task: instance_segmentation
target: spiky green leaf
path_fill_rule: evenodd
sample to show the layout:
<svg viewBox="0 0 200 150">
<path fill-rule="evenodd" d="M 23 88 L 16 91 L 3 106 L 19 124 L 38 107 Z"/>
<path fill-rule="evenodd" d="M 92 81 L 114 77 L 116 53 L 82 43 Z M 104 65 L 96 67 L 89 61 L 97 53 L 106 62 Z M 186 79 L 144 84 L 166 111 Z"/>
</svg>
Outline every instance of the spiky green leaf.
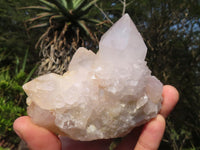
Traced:
<svg viewBox="0 0 200 150">
<path fill-rule="evenodd" d="M 68 7 L 68 2 L 67 4 L 68 0 L 60 0 L 62 5 L 67 9 Z M 72 0 L 70 0 L 70 1 L 71 1 Z"/>
<path fill-rule="evenodd" d="M 43 6 L 29 6 L 25 7 L 18 8 L 20 9 L 35 9 L 41 11 L 48 11 L 48 12 L 52 10 L 48 8 Z"/>
<path fill-rule="evenodd" d="M 47 1 L 48 0 L 40 0 L 40 3 L 44 5 L 44 6 L 48 8 L 52 11 L 57 11 L 58 9 L 56 5 Z"/>
<path fill-rule="evenodd" d="M 73 0 L 67 0 L 67 6 L 68 10 L 74 9 L 73 8 Z"/>
<path fill-rule="evenodd" d="M 72 2 L 75 2 L 73 3 L 73 7 L 75 10 L 80 8 L 82 6 L 84 6 L 82 5 L 86 3 L 86 1 L 84 0 L 77 0 Z"/>
<path fill-rule="evenodd" d="M 100 0 L 94 0 L 90 2 L 80 10 L 85 11 L 86 11 L 92 7 L 95 3 L 99 1 Z"/>
<path fill-rule="evenodd" d="M 87 14 L 88 14 L 88 13 L 97 1 L 100 1 L 98 0 L 94 0 L 92 1 L 86 5 L 84 6 L 82 6 L 82 8 L 78 10 L 78 8 L 76 13 L 79 17 L 80 18 L 81 18 Z"/>
<path fill-rule="evenodd" d="M 87 18 L 83 18 L 85 21 L 96 24 L 101 24 L 103 22 L 96 19 L 88 18 Z"/>
<path fill-rule="evenodd" d="M 36 16 L 36 17 L 28 19 L 28 20 L 25 21 L 27 22 L 31 22 L 41 19 L 45 19 L 45 17 L 47 21 L 50 17 L 51 16 L 55 13 L 51 13 L 43 12 L 45 13 L 41 13 Z"/>
<path fill-rule="evenodd" d="M 62 14 L 69 17 L 70 15 L 71 17 L 71 15 L 68 10 L 68 9 L 63 6 L 62 3 L 57 0 L 49 0 L 49 1 L 57 6 Z"/>
<path fill-rule="evenodd" d="M 34 25 L 28 28 L 28 30 L 38 28 L 48 27 L 49 25 L 49 23 L 43 23 L 35 25 Z"/>
<path fill-rule="evenodd" d="M 50 17 L 49 22 L 53 21 L 51 20 L 58 21 L 62 21 L 66 20 L 66 17 L 62 15 L 54 15 Z"/>
</svg>

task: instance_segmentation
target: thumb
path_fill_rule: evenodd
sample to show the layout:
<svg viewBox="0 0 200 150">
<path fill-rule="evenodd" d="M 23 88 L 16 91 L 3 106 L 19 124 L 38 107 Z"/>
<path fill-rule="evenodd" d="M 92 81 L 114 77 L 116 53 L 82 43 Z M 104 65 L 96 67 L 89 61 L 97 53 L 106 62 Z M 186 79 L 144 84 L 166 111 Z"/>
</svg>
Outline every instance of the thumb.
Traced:
<svg viewBox="0 0 200 150">
<path fill-rule="evenodd" d="M 18 135 L 21 138 L 25 141 L 30 149 L 35 150 L 39 150 L 37 149 L 43 150 L 47 150 L 45 149 L 52 150 L 60 150 L 61 148 L 61 143 L 57 136 L 52 133 L 46 129 L 38 126 L 32 123 L 31 119 L 27 116 L 23 116 L 15 120 L 13 127 L 15 131 Z"/>
</svg>

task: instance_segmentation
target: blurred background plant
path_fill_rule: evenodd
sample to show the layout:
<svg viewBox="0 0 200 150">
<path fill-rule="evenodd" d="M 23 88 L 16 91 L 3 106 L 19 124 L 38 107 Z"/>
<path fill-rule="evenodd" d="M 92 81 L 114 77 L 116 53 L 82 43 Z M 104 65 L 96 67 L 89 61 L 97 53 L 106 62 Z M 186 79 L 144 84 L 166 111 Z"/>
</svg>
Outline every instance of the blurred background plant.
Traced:
<svg viewBox="0 0 200 150">
<path fill-rule="evenodd" d="M 0 69 L 0 115 L 1 113 L 0 122 L 0 144 L 5 147 L 8 146 L 11 148 L 15 148 L 15 144 L 19 143 L 19 140 L 15 135 L 12 128 L 13 122 L 16 118 L 26 114 L 26 105 L 24 100 L 25 98 L 25 94 L 22 88 L 22 85 L 28 81 L 30 79 L 37 67 L 37 65 L 28 73 L 25 72 L 27 58 L 28 54 L 28 50 L 26 50 L 25 56 L 22 64 L 20 64 L 19 59 L 16 55 L 16 64 L 14 68 L 12 68 L 9 66 L 2 66 Z M 9 55 L 4 55 L 2 48 L 1 50 L 0 48 L 0 54 L 1 52 L 0 59 L 0 60 L 1 65 L 3 61 L 9 57 Z"/>
<path fill-rule="evenodd" d="M 85 0 L 39 0 L 39 5 L 35 6 L 30 6 L 22 8 L 26 10 L 29 9 L 37 10 L 38 12 L 34 17 L 27 20 L 26 21 L 28 28 L 28 30 L 38 28 L 44 28 L 45 30 L 41 36 L 36 44 L 36 48 L 39 47 L 41 56 L 42 56 L 41 64 L 38 70 L 39 75 L 51 72 L 56 72 L 54 73 L 62 74 L 67 71 L 68 65 L 71 59 L 77 48 L 81 46 L 83 47 L 94 48 L 94 46 L 98 44 L 98 39 L 95 30 L 95 24 L 99 24 L 102 22 L 89 16 L 89 12 L 94 6 L 94 4 L 99 0 L 91 0 L 93 1 Z"/>
<path fill-rule="evenodd" d="M 164 84 L 170 84 L 175 86 L 180 92 L 180 100 L 172 114 L 168 117 L 166 131 L 159 149 L 171 149 L 175 150 L 180 149 L 200 149 L 200 104 L 199 100 L 200 94 L 200 0 L 170 0 L 166 1 L 158 0 L 112 0 L 108 1 L 100 0 L 84 0 L 42 0 L 32 1 L 20 0 L 16 1 L 8 0 L 2 0 L 0 3 L 0 99 L 0 146 L 9 147 L 14 150 L 19 140 L 12 130 L 12 122 L 19 116 L 25 114 L 25 97 L 21 85 L 35 76 L 34 71 L 39 63 L 36 75 L 51 72 L 55 72 L 61 74 L 67 70 L 68 64 L 77 48 L 80 46 L 84 46 L 96 52 L 98 49 L 98 43 L 103 32 L 126 12 L 130 15 L 143 37 L 148 48 L 147 61 L 153 75 L 157 76 Z"/>
<path fill-rule="evenodd" d="M 33 49 L 35 45 L 30 43 L 33 42 L 29 37 L 33 35 L 27 35 L 26 29 L 24 26 L 24 19 L 28 15 L 21 12 L 16 8 L 26 4 L 26 1 L 20 1 L 2 0 L 0 3 L 0 115 L 0 149 L 4 149 L 1 147 L 8 147 L 11 149 L 16 149 L 17 145 L 20 141 L 14 132 L 12 128 L 13 121 L 18 117 L 26 114 L 25 94 L 22 89 L 22 85 L 30 79 L 33 73 L 36 68 L 38 60 L 36 56 L 37 52 Z M 28 55 L 28 49 L 30 50 Z"/>
</svg>

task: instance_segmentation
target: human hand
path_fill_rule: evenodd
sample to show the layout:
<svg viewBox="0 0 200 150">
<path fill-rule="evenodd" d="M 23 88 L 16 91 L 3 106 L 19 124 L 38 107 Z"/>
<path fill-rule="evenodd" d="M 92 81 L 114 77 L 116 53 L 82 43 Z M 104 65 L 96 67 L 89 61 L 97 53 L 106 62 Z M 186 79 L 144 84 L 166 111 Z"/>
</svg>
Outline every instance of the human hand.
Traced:
<svg viewBox="0 0 200 150">
<path fill-rule="evenodd" d="M 107 150 L 112 140 L 99 140 L 87 142 L 75 141 L 65 137 L 56 136 L 56 135 L 44 128 L 38 126 L 32 123 L 31 119 L 27 116 L 23 116 L 15 120 L 13 126 L 16 133 L 27 143 L 29 148 L 33 150 L 58 150 L 62 149 L 67 150 Z M 161 140 L 164 133 L 165 127 L 165 119 L 173 109 L 178 101 L 179 95 L 177 90 L 171 86 L 167 85 L 163 87 L 163 98 L 162 107 L 160 113 L 157 117 L 151 120 L 143 126 L 136 128 L 130 133 L 124 137 L 115 150 L 133 150 L 131 149 L 140 150 L 154 150 L 158 149 Z"/>
</svg>

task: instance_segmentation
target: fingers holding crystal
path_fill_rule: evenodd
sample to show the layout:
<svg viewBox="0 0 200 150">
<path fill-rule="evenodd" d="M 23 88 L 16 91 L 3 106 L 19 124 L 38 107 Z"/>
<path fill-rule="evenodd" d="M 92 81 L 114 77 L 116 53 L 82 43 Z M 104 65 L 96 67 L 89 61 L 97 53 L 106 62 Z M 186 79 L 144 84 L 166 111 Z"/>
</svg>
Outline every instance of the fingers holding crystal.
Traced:
<svg viewBox="0 0 200 150">
<path fill-rule="evenodd" d="M 163 90 L 162 97 L 163 95 L 162 107 L 160 111 L 160 115 L 159 113 L 156 118 L 153 119 L 145 125 L 137 142 L 135 149 L 150 149 L 154 150 L 158 149 L 161 140 L 165 129 L 165 121 L 164 117 L 166 118 L 174 108 L 177 103 L 179 98 L 179 94 L 177 90 L 172 86 L 168 85 L 164 85 L 166 86 L 163 86 Z"/>
<path fill-rule="evenodd" d="M 176 88 L 172 86 L 168 85 L 165 85 L 163 88 L 163 92 L 162 94 L 163 98 L 162 107 L 160 113 L 162 115 L 166 118 L 173 109 L 177 103 L 179 98 L 179 94 Z"/>
<path fill-rule="evenodd" d="M 59 150 L 61 149 L 61 145 L 60 141 L 56 135 L 44 128 L 38 126 L 32 123 L 31 119 L 27 116 L 24 116 L 19 118 L 14 122 L 13 127 L 15 131 L 27 144 L 30 149 L 35 150 L 42 149 L 55 150 Z"/>
<path fill-rule="evenodd" d="M 163 116 L 161 115 L 157 115 L 157 117 L 153 119 L 145 125 L 142 131 L 135 147 L 135 150 L 154 150 L 158 149 L 161 140 L 164 133 L 165 127 L 165 120 Z"/>
</svg>

